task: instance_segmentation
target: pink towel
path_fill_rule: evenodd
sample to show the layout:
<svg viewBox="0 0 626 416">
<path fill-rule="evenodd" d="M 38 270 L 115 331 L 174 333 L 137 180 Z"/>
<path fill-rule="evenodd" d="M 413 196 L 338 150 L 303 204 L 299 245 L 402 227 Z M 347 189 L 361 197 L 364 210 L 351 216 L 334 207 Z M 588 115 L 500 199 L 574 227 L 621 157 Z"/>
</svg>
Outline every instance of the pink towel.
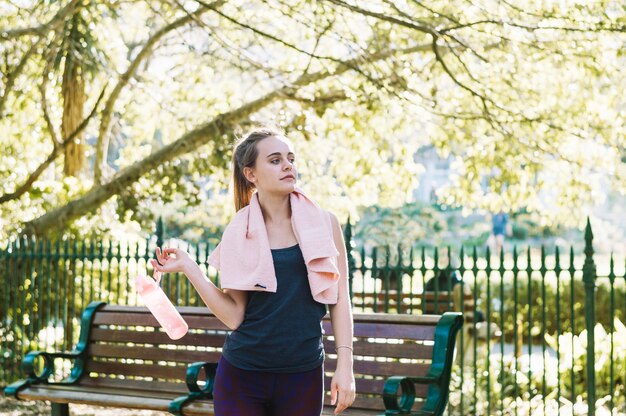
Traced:
<svg viewBox="0 0 626 416">
<path fill-rule="evenodd" d="M 276 292 L 277 285 L 274 267 L 265 225 L 258 199 L 258 194 L 254 192 L 249 205 L 238 211 L 223 233 L 222 240 L 208 258 L 207 263 L 218 269 L 221 287 L 227 289 Z M 292 216 L 292 225 L 307 267 L 309 284 L 313 298 L 320 303 L 333 304 L 337 302 L 339 273 L 337 266 L 337 258 L 339 254 L 334 243 L 332 228 L 329 215 L 303 193 L 299 188 L 290 194 Z"/>
</svg>

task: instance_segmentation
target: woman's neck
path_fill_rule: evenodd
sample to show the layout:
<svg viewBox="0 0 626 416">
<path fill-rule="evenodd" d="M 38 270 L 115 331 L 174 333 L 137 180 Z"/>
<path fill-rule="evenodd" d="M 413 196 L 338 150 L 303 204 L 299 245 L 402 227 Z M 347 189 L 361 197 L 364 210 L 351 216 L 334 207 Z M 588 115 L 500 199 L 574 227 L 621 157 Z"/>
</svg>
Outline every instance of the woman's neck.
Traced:
<svg viewBox="0 0 626 416">
<path fill-rule="evenodd" d="M 279 223 L 291 220 L 291 208 L 289 194 L 285 195 L 275 195 L 258 193 L 259 203 L 266 224 Z"/>
</svg>

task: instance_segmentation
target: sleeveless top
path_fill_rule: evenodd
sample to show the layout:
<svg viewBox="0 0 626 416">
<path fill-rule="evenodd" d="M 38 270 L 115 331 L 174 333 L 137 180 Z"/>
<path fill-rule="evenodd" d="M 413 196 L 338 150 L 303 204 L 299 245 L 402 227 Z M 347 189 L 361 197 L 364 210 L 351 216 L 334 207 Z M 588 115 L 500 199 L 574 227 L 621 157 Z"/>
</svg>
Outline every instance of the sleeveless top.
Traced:
<svg viewBox="0 0 626 416">
<path fill-rule="evenodd" d="M 278 372 L 303 372 L 317 368 L 323 363 L 324 357 L 321 320 L 326 313 L 326 305 L 316 302 L 312 297 L 308 281 L 306 265 L 299 246 L 271 250 L 277 281 L 277 289 L 276 293 L 256 291 L 249 291 L 243 322 L 238 328 L 229 334 L 224 344 L 222 354 L 227 361 L 234 366 L 244 370 Z"/>
</svg>

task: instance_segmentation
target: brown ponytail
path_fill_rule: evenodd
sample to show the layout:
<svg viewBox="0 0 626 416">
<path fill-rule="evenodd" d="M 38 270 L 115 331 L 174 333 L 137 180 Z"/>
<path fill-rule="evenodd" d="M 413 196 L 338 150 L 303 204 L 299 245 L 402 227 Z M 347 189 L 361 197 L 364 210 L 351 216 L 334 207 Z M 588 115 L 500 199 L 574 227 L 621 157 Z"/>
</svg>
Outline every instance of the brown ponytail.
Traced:
<svg viewBox="0 0 626 416">
<path fill-rule="evenodd" d="M 266 138 L 276 136 L 285 136 L 280 130 L 270 127 L 264 127 L 251 131 L 238 141 L 235 147 L 232 160 L 233 164 L 233 174 L 234 196 L 235 209 L 238 211 L 246 206 L 250 204 L 250 199 L 254 191 L 254 185 L 247 180 L 243 173 L 245 167 L 254 168 L 258 153 L 256 144 L 260 141 Z"/>
</svg>

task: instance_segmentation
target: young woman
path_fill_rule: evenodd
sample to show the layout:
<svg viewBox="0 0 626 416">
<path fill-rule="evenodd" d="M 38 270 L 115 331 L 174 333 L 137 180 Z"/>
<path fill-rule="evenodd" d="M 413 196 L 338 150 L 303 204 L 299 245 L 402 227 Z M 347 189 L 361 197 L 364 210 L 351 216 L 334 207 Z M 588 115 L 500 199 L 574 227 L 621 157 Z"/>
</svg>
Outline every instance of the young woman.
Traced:
<svg viewBox="0 0 626 416">
<path fill-rule="evenodd" d="M 236 146 L 233 156 L 233 174 L 236 215 L 226 229 L 220 243 L 207 260 L 220 271 L 221 290 L 204 276 L 200 268 L 187 252 L 176 248 L 157 248 L 158 261 L 152 260 L 153 267 L 160 272 L 182 272 L 187 276 L 211 311 L 232 330 L 225 343 L 215 379 L 214 402 L 216 415 L 260 416 L 279 415 L 320 416 L 323 404 L 323 350 L 321 321 L 328 305 L 333 328 L 337 357 L 337 367 L 331 382 L 331 400 L 337 415 L 351 405 L 355 397 L 355 385 L 352 364 L 352 345 L 353 325 L 347 279 L 347 260 L 341 227 L 334 215 L 320 208 L 297 187 L 297 173 L 294 150 L 284 135 L 276 130 L 265 128 L 249 132 Z"/>
</svg>

